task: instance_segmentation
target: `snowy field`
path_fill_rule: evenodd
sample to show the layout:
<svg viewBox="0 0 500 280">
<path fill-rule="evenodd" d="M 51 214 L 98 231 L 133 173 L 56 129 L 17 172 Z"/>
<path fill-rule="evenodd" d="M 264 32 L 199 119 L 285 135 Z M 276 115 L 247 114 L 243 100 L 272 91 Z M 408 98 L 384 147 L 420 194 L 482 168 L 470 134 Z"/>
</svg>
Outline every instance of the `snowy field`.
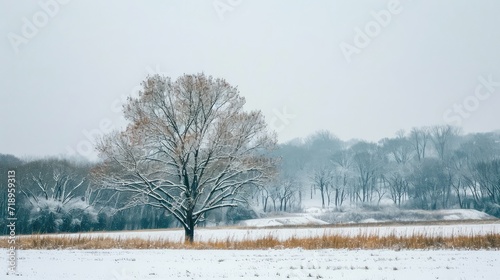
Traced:
<svg viewBox="0 0 500 280">
<path fill-rule="evenodd" d="M 471 251 L 461 250 L 306 250 L 298 249 L 238 250 L 41 250 L 18 250 L 17 276 L 6 276 L 8 251 L 0 248 L 0 263 L 4 264 L 0 270 L 0 279 L 43 279 L 60 280 L 83 279 L 127 280 L 138 279 L 337 279 L 458 279 L 498 279 L 498 267 L 500 267 L 500 251 L 488 250 Z M 254 239 L 270 236 L 283 240 L 293 237 L 308 237 L 330 235 L 354 236 L 360 234 L 406 236 L 416 234 L 424 234 L 430 236 L 483 235 L 489 233 L 500 233 L 500 221 L 488 221 L 439 225 L 387 225 L 330 227 L 306 214 L 295 217 L 283 217 L 249 220 L 245 225 L 255 228 L 234 227 L 230 228 L 198 228 L 195 233 L 195 239 L 201 241 L 234 239 L 232 240 Z M 183 242 L 184 230 L 176 229 L 116 232 L 102 232 L 75 234 L 59 234 L 54 236 L 103 236 L 124 239 L 131 238 L 158 239 Z M 273 226 L 286 225 L 298 225 L 290 228 L 261 228 L 269 225 Z M 307 227 L 306 224 L 316 224 L 318 227 Z"/>
<path fill-rule="evenodd" d="M 393 225 L 389 226 L 371 226 L 361 227 L 357 226 L 343 227 L 326 227 L 268 228 L 256 228 L 252 229 L 238 228 L 198 228 L 195 232 L 195 240 L 201 241 L 218 240 L 227 240 L 228 238 L 233 240 L 256 239 L 268 236 L 273 236 L 280 240 L 284 240 L 294 237 L 311 237 L 327 235 L 355 236 L 361 234 L 385 236 L 393 234 L 397 236 L 410 236 L 414 234 L 423 234 L 430 236 L 484 235 L 490 233 L 500 233 L 500 222 L 491 222 L 483 224 L 465 224 L 433 225 L 419 226 L 411 225 L 397 226 Z M 61 234 L 58 236 L 102 236 L 125 239 L 128 238 L 141 238 L 153 240 L 166 240 L 180 242 L 184 239 L 184 231 L 179 229 L 170 229 L 168 230 L 136 231 L 116 232 L 102 232 L 75 234 Z"/>
<path fill-rule="evenodd" d="M 18 276 L 7 276 L 2 272 L 1 279 L 61 280 L 82 279 L 128 280 L 137 279 L 314 279 L 402 279 L 408 280 L 433 279 L 498 279 L 498 268 L 500 264 L 500 251 L 450 251 L 446 250 L 430 251 L 419 251 L 365 250 L 359 251 L 337 250 L 313 250 L 289 249 L 291 250 L 218 251 L 176 250 L 49 250 L 19 250 Z M 0 263 L 7 264 L 7 251 L 0 248 Z"/>
</svg>

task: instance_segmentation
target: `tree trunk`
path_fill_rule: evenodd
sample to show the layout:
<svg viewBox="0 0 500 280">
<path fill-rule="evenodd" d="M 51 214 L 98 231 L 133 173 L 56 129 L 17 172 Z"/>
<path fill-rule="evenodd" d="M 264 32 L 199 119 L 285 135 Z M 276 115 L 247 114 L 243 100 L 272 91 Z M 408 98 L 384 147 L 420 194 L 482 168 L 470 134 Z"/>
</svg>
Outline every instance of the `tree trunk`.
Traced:
<svg viewBox="0 0 500 280">
<path fill-rule="evenodd" d="M 338 206 L 339 198 L 339 190 L 337 187 L 335 190 L 335 208 L 339 207 Z"/>
<path fill-rule="evenodd" d="M 302 193 L 300 189 L 299 192 L 299 203 L 298 207 L 301 208 L 302 200 Z"/>
<path fill-rule="evenodd" d="M 184 226 L 185 232 L 185 243 L 193 243 L 194 239 L 194 220 L 192 215 L 188 213 L 186 221 L 187 226 L 188 227 Z"/>
<path fill-rule="evenodd" d="M 193 243 L 194 239 L 194 228 L 192 228 L 190 229 L 185 227 L 185 243 Z"/>
<path fill-rule="evenodd" d="M 331 194 L 328 189 L 327 194 L 327 205 L 329 208 L 331 201 L 330 197 L 331 195 Z"/>
<path fill-rule="evenodd" d="M 324 186 L 320 185 L 321 196 L 322 202 L 322 207 L 324 210 L 325 206 L 325 199 L 324 194 L 323 187 Z"/>
</svg>

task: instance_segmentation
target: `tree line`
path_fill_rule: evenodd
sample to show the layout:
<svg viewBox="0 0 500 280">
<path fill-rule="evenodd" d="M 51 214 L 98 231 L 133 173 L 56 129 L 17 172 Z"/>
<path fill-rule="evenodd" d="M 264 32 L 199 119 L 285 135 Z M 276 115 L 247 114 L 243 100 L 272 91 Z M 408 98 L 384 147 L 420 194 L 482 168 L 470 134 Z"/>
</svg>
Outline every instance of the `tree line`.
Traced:
<svg viewBox="0 0 500 280">
<path fill-rule="evenodd" d="M 398 207 L 432 210 L 454 208 L 476 209 L 500 217 L 500 132 L 463 134 L 460 128 L 447 125 L 438 126 L 415 128 L 408 132 L 400 131 L 393 138 L 385 138 L 376 143 L 358 140 L 342 141 L 327 131 L 321 131 L 304 140 L 296 139 L 280 146 L 277 153 L 281 159 L 280 171 L 274 182 L 262 187 L 259 203 L 264 211 L 293 211 L 301 208 L 301 200 L 318 192 L 321 198 L 322 207 L 338 209 L 345 205 L 377 204 L 389 200 Z"/>
</svg>

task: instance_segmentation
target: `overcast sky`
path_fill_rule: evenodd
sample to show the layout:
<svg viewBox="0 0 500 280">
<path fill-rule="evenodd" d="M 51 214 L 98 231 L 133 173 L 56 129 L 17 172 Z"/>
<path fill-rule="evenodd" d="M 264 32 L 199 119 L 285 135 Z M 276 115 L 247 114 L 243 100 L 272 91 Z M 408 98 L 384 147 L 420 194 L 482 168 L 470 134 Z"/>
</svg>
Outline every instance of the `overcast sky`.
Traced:
<svg viewBox="0 0 500 280">
<path fill-rule="evenodd" d="M 118 109 L 123 98 L 137 91 L 137 87 L 147 74 L 158 72 L 175 78 L 184 73 L 201 72 L 226 79 L 238 88 L 247 101 L 246 109 L 261 109 L 271 126 L 278 132 L 280 142 L 308 135 L 318 130 L 329 130 L 343 140 L 358 138 L 373 141 L 392 136 L 400 129 L 439 124 L 459 124 L 468 132 L 496 130 L 500 128 L 500 1 L 456 1 L 362 0 L 356 1 L 305 1 L 211 0 L 195 1 L 67 0 L 13 1 L 1 0 L 0 5 L 0 152 L 20 156 L 34 156 L 83 154 L 90 156 L 88 139 L 124 124 Z"/>
</svg>

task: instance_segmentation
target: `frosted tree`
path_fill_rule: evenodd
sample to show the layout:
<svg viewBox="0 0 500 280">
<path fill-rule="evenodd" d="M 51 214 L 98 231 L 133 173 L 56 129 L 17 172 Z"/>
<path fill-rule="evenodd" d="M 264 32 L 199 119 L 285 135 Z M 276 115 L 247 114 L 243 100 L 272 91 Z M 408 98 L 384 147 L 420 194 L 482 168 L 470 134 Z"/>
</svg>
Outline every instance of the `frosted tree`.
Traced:
<svg viewBox="0 0 500 280">
<path fill-rule="evenodd" d="M 66 160 L 54 159 L 44 159 L 28 163 L 18 168 L 20 185 L 19 190 L 24 196 L 24 206 L 30 210 L 28 222 L 30 230 L 38 232 L 76 231 L 92 229 L 97 222 L 98 209 L 94 208 L 97 199 L 95 194 L 92 198 L 86 194 L 90 192 L 91 188 L 86 176 L 90 167 L 84 164 L 78 164 L 72 163 Z"/>
<path fill-rule="evenodd" d="M 94 171 L 94 175 L 106 186 L 132 194 L 130 204 L 145 204 L 165 209 L 182 224 L 185 230 L 185 241 L 191 243 L 194 239 L 194 232 L 196 224 L 203 220 L 206 213 L 212 210 L 225 207 L 236 207 L 239 200 L 238 194 L 245 188 L 259 186 L 269 177 L 275 163 L 266 155 L 276 144 L 274 133 L 269 133 L 263 116 L 260 111 L 243 111 L 245 99 L 239 95 L 237 88 L 230 85 L 223 79 L 217 79 L 201 74 L 183 75 L 174 81 L 167 77 L 156 75 L 148 77 L 143 83 L 143 89 L 137 98 L 129 98 L 124 108 L 124 115 L 129 123 L 125 130 L 107 135 L 99 141 L 97 148 L 103 161 Z"/>
</svg>

